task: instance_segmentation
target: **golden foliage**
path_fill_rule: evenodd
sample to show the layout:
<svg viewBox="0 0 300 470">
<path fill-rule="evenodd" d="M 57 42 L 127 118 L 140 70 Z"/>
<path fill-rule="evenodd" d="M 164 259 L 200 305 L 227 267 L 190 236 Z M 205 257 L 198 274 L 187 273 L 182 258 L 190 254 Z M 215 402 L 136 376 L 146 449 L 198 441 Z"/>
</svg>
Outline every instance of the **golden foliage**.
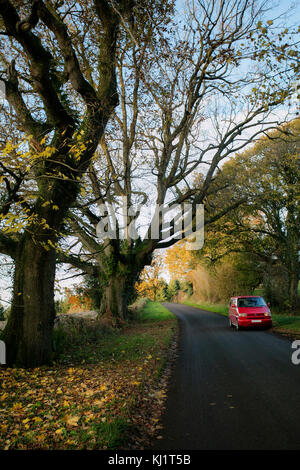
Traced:
<svg viewBox="0 0 300 470">
<path fill-rule="evenodd" d="M 194 265 L 194 261 L 192 251 L 186 250 L 185 245 L 186 243 L 184 239 L 178 242 L 167 250 L 164 261 L 167 268 L 169 272 L 171 279 L 185 280 L 189 279 L 188 273 L 192 270 Z"/>
</svg>

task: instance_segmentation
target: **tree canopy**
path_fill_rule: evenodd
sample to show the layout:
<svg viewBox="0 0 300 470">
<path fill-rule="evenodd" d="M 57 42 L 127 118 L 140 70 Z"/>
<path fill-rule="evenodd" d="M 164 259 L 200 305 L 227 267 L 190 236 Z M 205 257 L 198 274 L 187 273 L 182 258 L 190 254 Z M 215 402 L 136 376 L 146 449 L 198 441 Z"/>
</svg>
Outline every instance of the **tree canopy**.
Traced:
<svg viewBox="0 0 300 470">
<path fill-rule="evenodd" d="M 253 278 L 253 287 L 262 284 L 269 299 L 285 308 L 294 310 L 299 305 L 298 286 L 300 273 L 299 268 L 300 235 L 299 231 L 300 223 L 299 215 L 300 173 L 299 157 L 300 151 L 299 142 L 299 119 L 272 132 L 266 137 L 262 137 L 256 144 L 223 165 L 214 182 L 216 186 L 226 187 L 222 194 L 212 195 L 208 203 L 212 206 L 222 206 L 226 198 L 246 198 L 244 203 L 207 228 L 204 249 L 195 255 L 197 260 L 207 260 L 208 264 L 217 266 L 229 259 L 229 265 L 238 267 L 235 277 L 240 278 L 242 283 L 244 274 L 249 280 Z M 190 266 L 195 266 L 195 256 L 193 262 Z"/>
</svg>

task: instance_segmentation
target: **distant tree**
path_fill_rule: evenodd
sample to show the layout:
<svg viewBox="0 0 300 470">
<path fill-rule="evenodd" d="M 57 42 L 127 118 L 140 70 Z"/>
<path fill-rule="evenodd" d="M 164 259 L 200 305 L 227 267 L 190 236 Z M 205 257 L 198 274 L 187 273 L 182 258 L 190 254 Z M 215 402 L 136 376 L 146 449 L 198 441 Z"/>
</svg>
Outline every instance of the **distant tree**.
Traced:
<svg viewBox="0 0 300 470">
<path fill-rule="evenodd" d="M 220 248 L 221 255 L 217 258 L 211 258 L 212 255 L 216 256 L 215 248 L 207 242 L 204 249 L 200 251 L 187 251 L 184 244 L 175 245 L 168 250 L 169 260 L 173 259 L 173 251 L 184 260 L 187 253 L 190 259 L 188 266 L 189 270 L 183 267 L 180 280 L 180 291 L 185 293 L 188 297 L 193 296 L 198 299 L 209 302 L 227 302 L 230 296 L 236 294 L 251 294 L 256 287 L 262 282 L 265 270 L 264 265 L 260 259 L 254 256 L 250 257 L 245 253 L 230 253 L 225 255 Z M 173 287 L 175 281 L 171 281 L 169 285 L 169 289 Z M 169 273 L 173 273 L 172 264 L 170 263 Z M 219 234 L 216 232 L 216 240 L 220 239 Z"/>
<path fill-rule="evenodd" d="M 186 240 L 181 240 L 183 241 L 179 241 L 171 247 L 167 249 L 165 254 L 164 261 L 166 268 L 168 269 L 171 280 L 178 280 L 187 279 L 188 273 L 192 270 L 194 265 L 194 261 L 193 252 L 186 249 Z"/>
<path fill-rule="evenodd" d="M 185 280 L 187 281 L 181 281 L 180 286 L 181 290 L 189 297 L 193 295 L 194 291 L 193 289 L 193 285 L 191 281 L 189 280 Z"/>
<path fill-rule="evenodd" d="M 102 292 L 101 286 L 99 283 L 98 279 L 92 276 L 86 275 L 82 284 L 82 287 L 83 291 L 90 300 L 91 302 L 91 308 L 98 311 L 100 309 L 102 297 L 103 293 Z"/>
<path fill-rule="evenodd" d="M 80 311 L 86 311 L 91 310 L 93 303 L 92 299 L 90 296 L 90 289 L 85 286 L 87 285 L 75 285 L 72 289 L 66 288 L 66 303 L 68 307 L 68 312 L 73 313 Z"/>
<path fill-rule="evenodd" d="M 176 278 L 175 280 L 171 280 L 168 286 L 168 296 L 170 300 L 176 300 L 176 295 L 177 297 L 178 292 L 180 289 L 180 283 Z M 176 246 L 175 244 L 174 246 Z"/>
<path fill-rule="evenodd" d="M 165 302 L 169 300 L 168 291 L 168 286 L 167 282 L 163 279 L 161 279 L 160 282 L 158 289 L 156 293 L 156 297 L 155 300 L 159 302 Z"/>
<path fill-rule="evenodd" d="M 66 299 L 59 299 L 55 301 L 55 309 L 56 315 L 60 314 L 64 314 L 68 312 L 69 308 L 69 306 Z"/>
<path fill-rule="evenodd" d="M 213 261 L 231 252 L 241 253 L 247 255 L 256 261 L 258 267 L 263 273 L 264 284 L 268 287 L 268 292 L 271 296 L 272 277 L 274 277 L 274 290 L 279 290 L 281 301 L 286 307 L 293 309 L 299 304 L 298 287 L 300 275 L 300 204 L 299 200 L 300 188 L 300 167 L 299 163 L 300 147 L 300 118 L 295 121 L 270 133 L 261 139 L 253 146 L 224 165 L 214 184 L 227 184 L 227 197 L 233 198 L 233 194 L 246 198 L 246 202 L 211 226 L 207 233 L 204 254 Z M 223 204 L 226 192 L 223 192 L 223 198 L 211 197 L 210 203 L 217 206 Z M 278 276 L 280 272 L 280 282 Z"/>
<path fill-rule="evenodd" d="M 163 258 L 157 254 L 153 259 L 151 265 L 145 267 L 140 276 L 139 279 L 135 285 L 136 290 L 138 295 L 142 297 L 146 297 L 151 300 L 156 301 L 164 301 L 168 299 L 168 286 L 165 280 L 161 276 L 164 263 Z"/>
</svg>

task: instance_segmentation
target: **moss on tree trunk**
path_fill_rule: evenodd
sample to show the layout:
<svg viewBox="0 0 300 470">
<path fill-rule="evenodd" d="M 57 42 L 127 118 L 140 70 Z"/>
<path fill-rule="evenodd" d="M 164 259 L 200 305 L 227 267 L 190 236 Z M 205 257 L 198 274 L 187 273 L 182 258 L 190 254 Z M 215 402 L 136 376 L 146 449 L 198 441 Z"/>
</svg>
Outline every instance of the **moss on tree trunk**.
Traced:
<svg viewBox="0 0 300 470">
<path fill-rule="evenodd" d="M 50 362 L 52 358 L 52 331 L 55 313 L 54 306 L 54 289 L 56 254 L 53 248 L 47 250 L 40 244 L 35 242 L 29 237 L 24 237 L 18 248 L 15 267 L 13 300 L 10 317 L 3 336 L 6 345 L 7 357 L 7 364 L 11 366 L 34 367 Z"/>
</svg>

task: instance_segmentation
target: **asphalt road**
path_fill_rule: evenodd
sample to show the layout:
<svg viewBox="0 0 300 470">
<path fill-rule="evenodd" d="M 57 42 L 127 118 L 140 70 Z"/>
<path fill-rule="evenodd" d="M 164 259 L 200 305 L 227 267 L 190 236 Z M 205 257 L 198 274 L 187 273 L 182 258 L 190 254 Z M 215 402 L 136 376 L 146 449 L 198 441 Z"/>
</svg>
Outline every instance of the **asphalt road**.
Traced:
<svg viewBox="0 0 300 470">
<path fill-rule="evenodd" d="M 163 439 L 156 442 L 155 449 L 216 450 L 255 450 L 300 449 L 300 365 L 293 365 L 291 361 L 292 350 L 290 341 L 268 331 L 258 330 L 241 330 L 237 332 L 229 328 L 227 318 L 217 314 L 182 305 L 168 303 L 163 305 L 179 317 L 180 323 L 179 352 L 170 383 L 166 411 L 163 417 Z"/>
</svg>

